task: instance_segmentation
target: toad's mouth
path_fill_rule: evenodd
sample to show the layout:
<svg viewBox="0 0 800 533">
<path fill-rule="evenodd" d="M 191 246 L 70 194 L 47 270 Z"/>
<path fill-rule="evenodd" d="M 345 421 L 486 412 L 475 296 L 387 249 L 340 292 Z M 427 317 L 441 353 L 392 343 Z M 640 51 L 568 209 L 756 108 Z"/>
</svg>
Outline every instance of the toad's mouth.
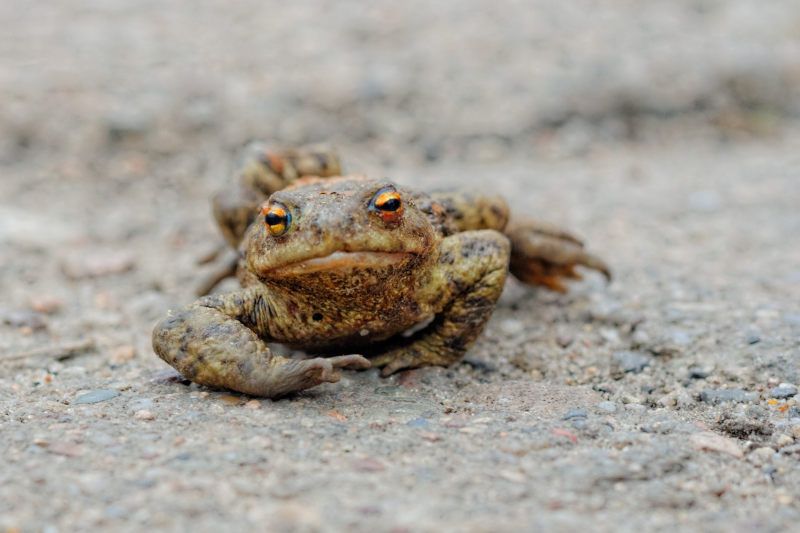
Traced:
<svg viewBox="0 0 800 533">
<path fill-rule="evenodd" d="M 364 269 L 371 268 L 378 269 L 396 265 L 404 262 L 414 254 L 407 252 L 391 252 L 363 251 L 349 252 L 337 251 L 326 256 L 307 259 L 275 268 L 270 270 L 270 276 L 275 277 L 291 276 L 325 271 L 353 269 Z"/>
</svg>

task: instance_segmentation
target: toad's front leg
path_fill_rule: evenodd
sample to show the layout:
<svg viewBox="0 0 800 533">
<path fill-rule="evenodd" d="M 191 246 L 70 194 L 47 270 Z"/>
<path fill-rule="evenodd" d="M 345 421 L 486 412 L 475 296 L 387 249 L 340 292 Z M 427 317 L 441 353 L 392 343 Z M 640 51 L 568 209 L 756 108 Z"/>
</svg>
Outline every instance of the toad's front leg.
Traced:
<svg viewBox="0 0 800 533">
<path fill-rule="evenodd" d="M 202 385 L 225 388 L 257 396 L 276 397 L 315 386 L 324 382 L 335 382 L 340 379 L 335 370 L 342 367 L 369 368 L 370 362 L 360 355 L 346 355 L 337 357 L 294 360 L 274 354 L 256 332 L 268 330 L 266 322 L 271 315 L 269 305 L 255 287 L 226 295 L 203 298 L 177 312 L 171 314 L 157 324 L 153 332 L 152 343 L 156 353 L 188 379 Z"/>
<path fill-rule="evenodd" d="M 403 369 L 434 365 L 449 365 L 461 359 L 466 351 L 474 342 L 487 323 L 504 286 L 510 254 L 510 244 L 505 236 L 494 230 L 462 231 L 443 240 L 441 251 L 440 262 L 434 274 L 435 280 L 430 286 L 431 296 L 449 302 L 428 327 L 409 338 L 395 341 L 388 351 L 372 360 L 372 366 L 383 367 L 382 375 L 386 376 Z"/>
</svg>

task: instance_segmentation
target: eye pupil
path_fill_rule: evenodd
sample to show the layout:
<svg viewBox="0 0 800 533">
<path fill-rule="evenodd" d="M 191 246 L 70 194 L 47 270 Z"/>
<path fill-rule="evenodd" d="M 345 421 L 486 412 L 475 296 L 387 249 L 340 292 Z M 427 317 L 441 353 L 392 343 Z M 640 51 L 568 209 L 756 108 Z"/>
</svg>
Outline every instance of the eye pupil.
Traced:
<svg viewBox="0 0 800 533">
<path fill-rule="evenodd" d="M 271 226 L 281 224 L 285 222 L 286 217 L 281 215 L 271 212 L 266 215 L 266 223 Z"/>
<path fill-rule="evenodd" d="M 397 198 L 391 198 L 381 203 L 377 206 L 380 210 L 387 211 L 396 211 L 400 208 L 401 204 L 400 200 Z"/>
<path fill-rule="evenodd" d="M 284 234 L 288 229 L 291 222 L 291 216 L 288 210 L 282 205 L 276 203 L 271 205 L 266 205 L 262 207 L 262 212 L 264 216 L 265 223 L 269 232 L 276 237 Z"/>
</svg>

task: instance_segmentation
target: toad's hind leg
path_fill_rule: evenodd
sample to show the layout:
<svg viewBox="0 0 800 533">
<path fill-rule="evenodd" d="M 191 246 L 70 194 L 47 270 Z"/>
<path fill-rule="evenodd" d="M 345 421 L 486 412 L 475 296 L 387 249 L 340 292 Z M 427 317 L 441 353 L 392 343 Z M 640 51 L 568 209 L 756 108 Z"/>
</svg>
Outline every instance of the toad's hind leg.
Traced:
<svg viewBox="0 0 800 533">
<path fill-rule="evenodd" d="M 464 191 L 448 191 L 432 193 L 431 198 L 442 207 L 441 211 L 446 214 L 446 221 L 442 223 L 443 232 L 491 229 L 503 232 L 511 242 L 510 272 L 516 277 L 527 284 L 544 286 L 552 290 L 563 292 L 567 291 L 563 281 L 567 279 L 581 279 L 574 267 L 578 265 L 600 271 L 610 280 L 610 271 L 602 260 L 584 251 L 582 242 L 565 231 L 550 224 L 537 220 L 512 217 L 509 224 L 509 209 L 504 199 L 497 195 L 490 195 Z M 430 209 L 431 217 L 437 209 Z"/>
<path fill-rule="evenodd" d="M 442 244 L 439 275 L 442 282 L 436 289 L 436 296 L 449 303 L 428 327 L 409 338 L 392 341 L 389 351 L 372 360 L 372 366 L 382 367 L 382 375 L 386 376 L 403 369 L 434 365 L 449 365 L 461 359 L 466 351 L 474 342 L 487 323 L 504 286 L 510 249 L 508 240 L 501 233 L 491 230 L 461 232 L 446 238 Z"/>
<path fill-rule="evenodd" d="M 512 244 L 512 249 L 509 268 L 513 275 L 524 282 L 533 285 L 540 285 L 559 292 L 567 292 L 563 283 L 564 279 L 580 279 L 580 275 L 575 271 L 575 267 L 580 265 L 599 271 L 610 281 L 611 277 L 609 268 L 601 259 L 585 251 L 582 242 L 565 231 L 546 223 L 529 219 L 525 219 L 517 222 L 512 222 L 505 232 Z"/>
<path fill-rule="evenodd" d="M 324 382 L 335 382 L 340 379 L 335 369 L 346 367 L 369 368 L 369 362 L 360 355 L 346 355 L 330 358 L 317 358 L 305 360 L 293 360 L 274 354 L 256 332 L 266 327 L 263 323 L 270 315 L 263 300 L 253 288 L 221 296 L 207 297 L 163 319 L 154 329 L 152 339 L 154 352 L 188 379 L 202 385 L 226 388 L 257 396 L 276 397 L 315 386 Z"/>
</svg>

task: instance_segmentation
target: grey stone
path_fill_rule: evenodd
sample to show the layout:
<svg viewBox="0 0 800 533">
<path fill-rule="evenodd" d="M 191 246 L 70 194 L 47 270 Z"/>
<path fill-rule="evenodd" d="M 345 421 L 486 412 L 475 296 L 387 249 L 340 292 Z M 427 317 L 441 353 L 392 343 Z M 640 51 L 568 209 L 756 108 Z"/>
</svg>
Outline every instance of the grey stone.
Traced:
<svg viewBox="0 0 800 533">
<path fill-rule="evenodd" d="M 649 366 L 651 362 L 651 358 L 638 352 L 628 351 L 620 351 L 612 354 L 611 358 L 612 366 L 612 375 L 619 377 L 625 373 L 632 373 L 636 374 L 641 372 L 645 367 Z"/>
<path fill-rule="evenodd" d="M 579 409 L 572 409 L 566 413 L 566 415 L 562 418 L 563 420 L 582 419 L 586 419 L 588 415 L 586 409 L 581 408 Z"/>
<path fill-rule="evenodd" d="M 797 389 L 794 385 L 783 383 L 778 386 L 771 389 L 770 392 L 770 397 L 778 399 L 785 399 L 793 397 L 797 394 Z"/>
<path fill-rule="evenodd" d="M 597 404 L 598 409 L 607 412 L 612 413 L 617 411 L 617 404 L 612 401 L 604 401 Z"/>
<path fill-rule="evenodd" d="M 427 427 L 430 425 L 428 421 L 423 418 L 419 417 L 411 420 L 407 423 L 408 426 L 413 427 Z"/>
<path fill-rule="evenodd" d="M 120 392 L 115 390 L 107 390 L 101 389 L 84 394 L 78 397 L 72 404 L 93 404 L 109 400 L 120 395 Z"/>
<path fill-rule="evenodd" d="M 755 401 L 755 397 L 751 394 L 743 390 L 739 389 L 714 390 L 708 389 L 700 392 L 700 398 L 703 402 L 714 404 L 726 402 L 747 403 Z"/>
</svg>

